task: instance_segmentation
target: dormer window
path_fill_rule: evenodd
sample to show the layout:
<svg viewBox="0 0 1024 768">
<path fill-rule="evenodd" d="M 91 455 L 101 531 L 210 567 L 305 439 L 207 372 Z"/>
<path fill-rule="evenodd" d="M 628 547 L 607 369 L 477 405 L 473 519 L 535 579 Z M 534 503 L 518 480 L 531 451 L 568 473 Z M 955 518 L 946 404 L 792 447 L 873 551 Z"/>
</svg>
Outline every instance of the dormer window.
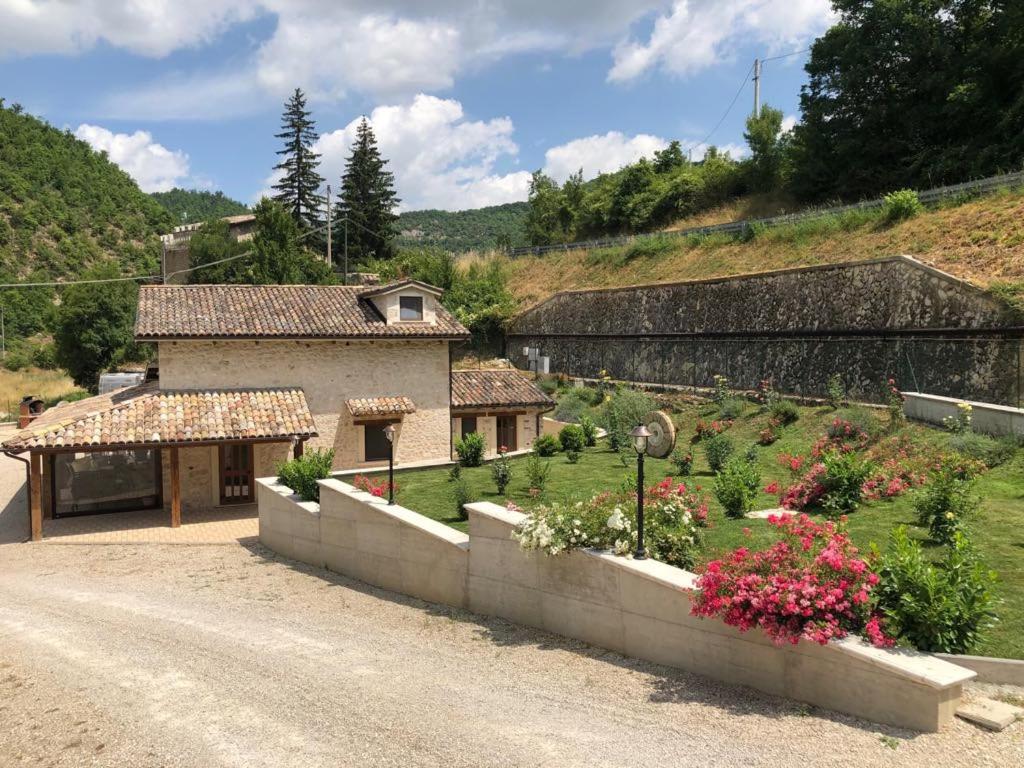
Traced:
<svg viewBox="0 0 1024 768">
<path fill-rule="evenodd" d="M 400 313 L 399 317 L 400 321 L 424 321 L 424 301 L 422 296 L 399 296 L 399 305 Z"/>
</svg>

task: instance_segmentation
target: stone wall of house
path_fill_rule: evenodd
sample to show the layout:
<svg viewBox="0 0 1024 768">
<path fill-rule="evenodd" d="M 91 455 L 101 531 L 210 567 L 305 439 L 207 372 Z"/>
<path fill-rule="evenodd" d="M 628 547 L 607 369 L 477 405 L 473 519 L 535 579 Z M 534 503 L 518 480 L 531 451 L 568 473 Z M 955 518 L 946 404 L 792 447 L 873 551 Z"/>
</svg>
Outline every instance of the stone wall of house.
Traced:
<svg viewBox="0 0 1024 768">
<path fill-rule="evenodd" d="M 395 450 L 395 461 L 401 463 L 448 458 L 450 450 L 450 411 L 448 342 L 434 340 L 412 341 L 205 341 L 190 340 L 159 342 L 160 387 L 166 389 L 302 387 L 320 435 L 307 446 L 335 448 L 335 468 L 351 468 L 360 465 L 361 427 L 356 425 L 345 404 L 347 399 L 405 395 L 413 400 L 417 412 L 403 416 Z"/>
<path fill-rule="evenodd" d="M 523 348 L 534 347 L 550 359 L 550 371 L 581 377 L 597 377 L 602 370 L 619 380 L 709 388 L 716 374 L 725 375 L 736 388 L 752 388 L 769 377 L 780 390 L 806 396 L 824 396 L 830 376 L 839 372 L 850 395 L 867 401 L 881 398 L 883 380 L 893 376 L 902 388 L 1013 405 L 1021 400 L 1021 321 L 1005 304 L 972 285 L 906 257 L 799 269 L 719 279 L 615 289 L 559 293 L 515 319 L 507 339 L 508 355 L 518 367 L 530 367 Z"/>
<path fill-rule="evenodd" d="M 220 505 L 219 466 L 219 450 L 217 446 L 179 447 L 179 470 L 182 508 L 183 512 L 207 510 Z M 254 444 L 254 470 L 256 478 L 274 476 L 278 465 L 292 457 L 292 447 L 290 441 Z M 171 474 L 169 449 L 163 449 L 161 453 L 162 468 L 163 508 L 169 511 L 171 504 Z M 255 489 L 252 496 L 255 503 Z"/>
<path fill-rule="evenodd" d="M 535 410 L 525 413 L 516 414 L 517 443 L 514 450 L 526 450 L 530 448 L 537 436 L 537 423 L 540 411 Z M 485 416 L 477 416 L 476 431 L 485 437 L 485 458 L 491 458 L 497 456 L 498 452 L 497 427 L 497 416 L 490 412 Z M 458 415 L 454 415 L 452 419 L 452 442 L 453 446 L 452 459 L 458 458 L 453 448 L 462 435 L 462 418 Z"/>
</svg>

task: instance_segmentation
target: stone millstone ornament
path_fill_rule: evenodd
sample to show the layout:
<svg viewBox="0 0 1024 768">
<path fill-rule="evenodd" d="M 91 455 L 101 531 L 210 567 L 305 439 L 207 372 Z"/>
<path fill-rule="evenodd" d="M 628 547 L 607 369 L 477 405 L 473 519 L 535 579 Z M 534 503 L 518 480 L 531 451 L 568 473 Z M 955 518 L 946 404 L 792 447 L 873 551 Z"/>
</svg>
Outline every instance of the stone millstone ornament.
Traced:
<svg viewBox="0 0 1024 768">
<path fill-rule="evenodd" d="M 648 429 L 652 434 L 648 439 L 647 453 L 656 458 L 666 458 L 671 454 L 674 448 L 676 439 L 676 431 L 673 423 L 669 415 L 663 411 L 651 411 L 646 416 L 644 421 Z"/>
</svg>

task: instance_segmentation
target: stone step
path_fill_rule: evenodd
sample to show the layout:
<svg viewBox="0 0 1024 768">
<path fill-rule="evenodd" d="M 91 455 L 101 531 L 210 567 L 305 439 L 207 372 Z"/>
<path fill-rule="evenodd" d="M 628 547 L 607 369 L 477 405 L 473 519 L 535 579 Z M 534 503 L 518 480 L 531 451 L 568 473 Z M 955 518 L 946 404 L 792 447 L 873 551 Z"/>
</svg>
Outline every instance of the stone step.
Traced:
<svg viewBox="0 0 1024 768">
<path fill-rule="evenodd" d="M 745 517 L 751 519 L 766 519 L 770 516 L 782 516 L 786 517 L 796 515 L 794 511 L 782 508 L 774 508 L 772 509 L 758 510 L 752 511 L 746 514 Z"/>
<path fill-rule="evenodd" d="M 957 716 L 993 731 L 1001 731 L 1019 719 L 1024 717 L 1024 709 L 1001 701 L 987 698 L 976 698 L 969 701 L 962 702 L 955 712 Z"/>
</svg>

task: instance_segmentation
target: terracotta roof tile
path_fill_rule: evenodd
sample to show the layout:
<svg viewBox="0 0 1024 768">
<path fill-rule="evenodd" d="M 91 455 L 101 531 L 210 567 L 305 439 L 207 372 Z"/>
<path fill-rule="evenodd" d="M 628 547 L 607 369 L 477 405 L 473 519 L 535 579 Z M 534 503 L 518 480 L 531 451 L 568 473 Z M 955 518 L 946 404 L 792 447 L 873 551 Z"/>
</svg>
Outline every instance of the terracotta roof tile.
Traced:
<svg viewBox="0 0 1024 768">
<path fill-rule="evenodd" d="M 404 396 L 384 397 L 350 399 L 346 401 L 347 408 L 354 417 L 382 416 L 414 413 L 416 409 L 412 400 Z"/>
<path fill-rule="evenodd" d="M 553 407 L 556 402 L 516 370 L 505 369 L 503 370 L 456 370 L 451 373 L 452 408 L 522 406 Z"/>
<path fill-rule="evenodd" d="M 446 310 L 438 305 L 436 323 L 415 323 L 387 324 L 371 301 L 360 297 L 366 286 L 256 285 L 141 286 L 135 332 L 137 339 L 208 338 L 468 338 L 469 332 Z"/>
<path fill-rule="evenodd" d="M 316 428 L 302 389 L 205 390 L 199 391 L 161 390 L 153 382 L 52 408 L 2 444 L 5 450 L 20 451 L 43 448 L 149 445 L 227 440 L 304 437 L 316 436 Z"/>
</svg>

